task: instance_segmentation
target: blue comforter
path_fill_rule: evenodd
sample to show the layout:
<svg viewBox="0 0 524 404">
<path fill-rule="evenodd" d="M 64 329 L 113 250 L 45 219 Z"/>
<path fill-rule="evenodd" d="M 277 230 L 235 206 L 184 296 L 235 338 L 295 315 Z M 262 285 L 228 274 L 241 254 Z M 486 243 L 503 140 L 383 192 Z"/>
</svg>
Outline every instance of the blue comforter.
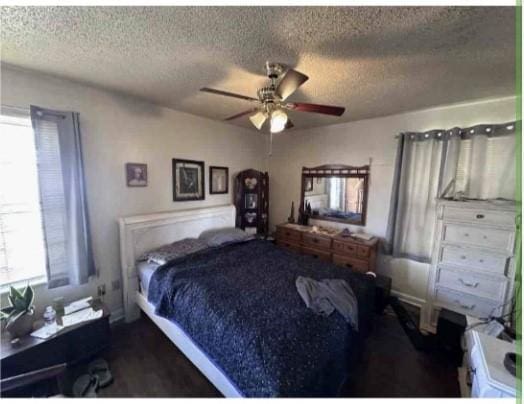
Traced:
<svg viewBox="0 0 524 404">
<path fill-rule="evenodd" d="M 217 249 L 207 250 L 167 264 L 157 269 L 150 282 L 148 300 L 155 305 L 157 314 L 178 324 L 223 372 L 242 395 L 248 397 L 272 397 L 334 396 L 350 371 L 352 359 L 360 346 L 360 339 L 367 328 L 373 312 L 374 282 L 372 277 L 352 272 L 348 269 L 289 252 L 265 241 L 256 240 Z M 359 303 L 360 335 L 349 326 L 341 315 L 334 313 L 328 317 L 319 316 L 308 310 L 296 290 L 295 283 L 297 276 L 306 276 L 318 280 L 325 278 L 344 278 L 353 290 Z"/>
</svg>

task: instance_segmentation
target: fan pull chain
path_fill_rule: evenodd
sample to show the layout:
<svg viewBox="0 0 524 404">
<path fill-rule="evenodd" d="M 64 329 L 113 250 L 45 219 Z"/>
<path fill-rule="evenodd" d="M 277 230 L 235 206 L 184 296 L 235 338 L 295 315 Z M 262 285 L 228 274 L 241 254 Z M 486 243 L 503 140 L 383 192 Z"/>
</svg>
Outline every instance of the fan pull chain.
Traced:
<svg viewBox="0 0 524 404">
<path fill-rule="evenodd" d="M 269 143 L 268 156 L 272 156 L 272 148 L 273 138 L 273 134 L 271 131 L 269 134 Z"/>
</svg>

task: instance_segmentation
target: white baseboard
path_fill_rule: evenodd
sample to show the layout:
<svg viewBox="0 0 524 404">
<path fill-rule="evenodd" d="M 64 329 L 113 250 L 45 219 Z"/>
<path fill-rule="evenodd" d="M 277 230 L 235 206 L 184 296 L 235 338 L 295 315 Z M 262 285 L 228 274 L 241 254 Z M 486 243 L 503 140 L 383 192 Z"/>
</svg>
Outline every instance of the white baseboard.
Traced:
<svg viewBox="0 0 524 404">
<path fill-rule="evenodd" d="M 119 308 L 111 311 L 110 318 L 110 323 L 114 323 L 115 322 L 123 319 L 124 317 L 124 311 L 123 307 L 121 307 Z"/>
<path fill-rule="evenodd" d="M 395 290 L 391 290 L 391 294 L 397 297 L 402 301 L 409 304 L 413 305 L 422 309 L 426 303 L 426 300 Z"/>
<path fill-rule="evenodd" d="M 419 329 L 425 332 L 435 333 L 436 332 L 435 328 L 430 325 L 428 314 L 426 306 L 426 300 L 401 292 L 392 289 L 391 294 L 399 298 L 399 300 L 412 305 L 420 308 Z"/>
</svg>

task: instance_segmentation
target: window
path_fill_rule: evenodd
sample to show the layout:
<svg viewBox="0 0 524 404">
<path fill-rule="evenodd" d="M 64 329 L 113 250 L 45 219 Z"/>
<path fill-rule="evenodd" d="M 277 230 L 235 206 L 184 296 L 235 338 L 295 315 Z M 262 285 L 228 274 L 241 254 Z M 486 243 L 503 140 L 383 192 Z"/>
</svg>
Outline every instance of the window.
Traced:
<svg viewBox="0 0 524 404">
<path fill-rule="evenodd" d="M 465 196 L 473 198 L 484 199 L 502 198 L 509 199 L 515 199 L 516 170 L 515 165 L 515 136 L 508 136 L 488 137 L 478 135 L 471 139 L 461 140 L 456 175 L 455 191 L 463 192 Z"/>
<path fill-rule="evenodd" d="M 29 116 L 16 116 L 0 115 L 0 286 L 25 280 L 45 277 L 46 271 L 46 259 L 39 194 L 35 143 L 33 130 Z"/>
</svg>

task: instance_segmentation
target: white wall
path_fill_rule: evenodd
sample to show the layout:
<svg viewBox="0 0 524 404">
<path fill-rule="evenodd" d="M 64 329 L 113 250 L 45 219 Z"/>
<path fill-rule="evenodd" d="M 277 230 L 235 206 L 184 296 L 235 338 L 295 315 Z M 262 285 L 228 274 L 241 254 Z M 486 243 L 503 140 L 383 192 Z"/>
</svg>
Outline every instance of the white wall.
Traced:
<svg viewBox="0 0 524 404">
<path fill-rule="evenodd" d="M 397 143 L 394 135 L 406 131 L 423 131 L 431 129 L 469 126 L 481 123 L 502 123 L 515 120 L 515 97 L 509 97 L 447 106 L 385 117 L 305 130 L 296 130 L 274 136 L 273 153 L 269 161 L 271 202 L 270 207 L 271 226 L 285 221 L 289 215 L 291 201 L 295 201 L 296 205 L 300 203 L 301 170 L 303 166 L 316 166 L 324 164 L 366 165 L 372 158 L 368 204 L 367 223 L 365 227 L 349 226 L 355 231 L 362 230 L 383 238 L 386 232 Z M 393 288 L 401 294 L 408 295 L 410 300 L 415 303 L 421 303 L 425 300 L 428 269 L 427 265 L 403 259 L 395 259 L 390 261 L 389 257 L 380 257 L 378 271 L 391 276 L 393 280 Z M 333 222 L 321 222 L 325 225 L 333 226 Z M 298 115 L 293 120 L 299 120 Z"/>
<path fill-rule="evenodd" d="M 36 288 L 38 310 L 51 302 L 54 297 L 63 296 L 67 299 L 83 297 L 89 294 L 96 295 L 96 285 L 106 284 L 107 295 L 105 299 L 113 312 L 118 313 L 122 306 L 121 290 L 111 291 L 111 281 L 120 279 L 119 243 L 117 219 L 122 216 L 233 203 L 233 185 L 231 180 L 237 172 L 248 168 L 265 169 L 264 153 L 259 152 L 265 149 L 264 138 L 253 131 L 157 106 L 135 99 L 80 84 L 43 75 L 2 66 L 1 75 L 1 103 L 5 105 L 28 108 L 30 104 L 53 109 L 76 111 L 80 113 L 88 203 L 95 258 L 100 277 L 81 287 L 64 287 L 48 291 L 44 285 Z M 206 201 L 188 202 L 172 202 L 172 164 L 173 157 L 205 161 L 206 189 Z M 229 166 L 230 172 L 229 195 L 208 195 L 208 169 L 209 165 Z M 149 186 L 143 188 L 126 188 L 124 166 L 126 162 L 148 163 Z"/>
<path fill-rule="evenodd" d="M 204 202 L 172 202 L 171 158 L 175 157 L 203 160 L 206 164 L 206 185 L 209 165 L 230 166 L 230 180 L 238 171 L 249 168 L 270 170 L 270 218 L 272 226 L 287 219 L 291 201 L 300 202 L 300 176 L 302 167 L 333 163 L 364 165 L 372 159 L 366 231 L 383 238 L 386 231 L 396 146 L 395 135 L 403 131 L 423 131 L 428 129 L 510 121 L 515 119 L 515 97 L 461 104 L 326 127 L 292 131 L 275 135 L 272 156 L 266 161 L 264 138 L 253 131 L 175 111 L 88 86 L 43 75 L 2 66 L 1 104 L 28 108 L 30 104 L 51 108 L 80 112 L 85 160 L 86 181 L 96 263 L 101 276 L 80 288 L 64 287 L 49 291 L 44 287 L 37 288 L 37 303 L 41 306 L 49 303 L 54 296 L 63 296 L 70 299 L 96 293 L 96 286 L 105 283 L 107 291 L 106 301 L 115 313 L 121 308 L 121 290 L 111 292 L 111 281 L 120 279 L 120 272 L 117 218 L 126 215 L 232 203 L 232 183 L 228 195 L 207 195 Z M 379 257 L 379 271 L 392 277 L 394 290 L 408 296 L 412 301 L 422 303 L 425 298 L 428 266 L 406 260 Z M 126 188 L 124 166 L 126 162 L 148 163 L 149 186 L 145 188 Z"/>
</svg>

